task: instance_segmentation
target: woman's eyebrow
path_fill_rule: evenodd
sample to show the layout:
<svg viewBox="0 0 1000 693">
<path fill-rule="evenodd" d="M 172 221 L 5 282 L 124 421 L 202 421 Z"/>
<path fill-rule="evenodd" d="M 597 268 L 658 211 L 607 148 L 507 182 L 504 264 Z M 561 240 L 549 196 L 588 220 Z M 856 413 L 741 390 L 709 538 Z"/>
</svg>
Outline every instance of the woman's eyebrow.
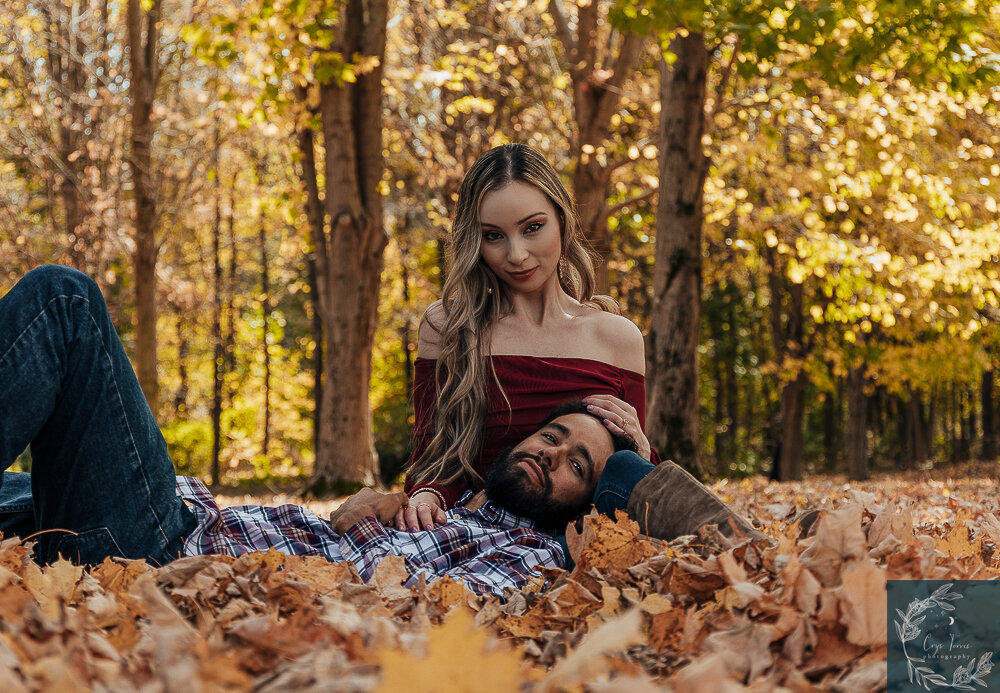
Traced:
<svg viewBox="0 0 1000 693">
<path fill-rule="evenodd" d="M 515 223 L 520 225 L 533 218 L 540 215 L 544 215 L 547 213 L 543 210 L 541 210 L 530 214 Z M 480 226 L 483 228 L 489 227 L 492 228 L 500 228 L 495 225 L 491 224 L 487 222 L 480 222 Z"/>
</svg>

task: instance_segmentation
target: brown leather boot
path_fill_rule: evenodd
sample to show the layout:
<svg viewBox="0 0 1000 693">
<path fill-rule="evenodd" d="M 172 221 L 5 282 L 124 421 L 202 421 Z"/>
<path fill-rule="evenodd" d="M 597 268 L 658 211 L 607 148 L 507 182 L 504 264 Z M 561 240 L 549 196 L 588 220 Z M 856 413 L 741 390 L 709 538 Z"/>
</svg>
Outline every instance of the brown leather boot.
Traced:
<svg viewBox="0 0 1000 693">
<path fill-rule="evenodd" d="M 732 538 L 743 536 L 755 540 L 760 540 L 770 543 L 771 539 L 756 529 L 745 519 L 737 515 L 723 501 L 710 491 L 685 470 L 673 462 L 663 461 L 634 487 L 627 506 L 628 515 L 639 523 L 641 532 L 648 536 L 669 541 L 679 536 L 694 534 L 704 525 L 716 524 L 723 535 Z"/>
</svg>

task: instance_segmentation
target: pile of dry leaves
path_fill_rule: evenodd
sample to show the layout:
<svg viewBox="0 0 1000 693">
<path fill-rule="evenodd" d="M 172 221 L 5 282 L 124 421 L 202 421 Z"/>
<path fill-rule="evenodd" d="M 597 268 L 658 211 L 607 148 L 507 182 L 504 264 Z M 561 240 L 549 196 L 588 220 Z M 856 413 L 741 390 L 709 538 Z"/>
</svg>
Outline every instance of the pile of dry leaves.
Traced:
<svg viewBox="0 0 1000 693">
<path fill-rule="evenodd" d="M 86 572 L 64 561 L 40 570 L 29 558 L 29 548 L 13 539 L 0 542 L 0 691 L 125 690 L 400 691 L 450 693 L 470 691 L 663 691 L 721 693 L 732 691 L 879 690 L 886 683 L 886 579 L 984 579 L 997 577 L 1000 531 L 993 479 L 923 480 L 895 478 L 853 488 L 832 480 L 769 485 L 761 481 L 716 485 L 715 490 L 740 510 L 755 515 L 776 542 L 772 548 L 732 542 L 713 530 L 662 545 L 640 537 L 635 522 L 592 517 L 569 539 L 578 564 L 574 572 L 552 571 L 507 600 L 480 598 L 448 579 L 410 590 L 402 588 L 402 560 L 383 561 L 370 584 L 362 583 L 352 566 L 272 553 L 184 558 L 156 570 L 139 561 L 111 561 Z M 790 518 L 805 505 L 826 508 L 810 534 L 802 538 Z"/>
</svg>

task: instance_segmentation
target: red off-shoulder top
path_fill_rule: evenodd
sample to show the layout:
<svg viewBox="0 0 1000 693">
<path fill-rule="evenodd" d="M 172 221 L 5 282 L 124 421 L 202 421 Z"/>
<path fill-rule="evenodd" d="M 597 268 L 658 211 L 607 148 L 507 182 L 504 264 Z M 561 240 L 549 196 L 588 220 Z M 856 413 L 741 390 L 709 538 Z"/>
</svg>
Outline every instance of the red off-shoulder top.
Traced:
<svg viewBox="0 0 1000 693">
<path fill-rule="evenodd" d="M 491 358 L 499 381 L 509 402 L 509 407 L 491 379 L 488 389 L 488 409 L 482 437 L 482 452 L 473 465 L 483 477 L 500 451 L 516 444 L 537 430 L 539 424 L 555 406 L 569 399 L 596 394 L 611 394 L 627 402 L 637 410 L 640 425 L 645 426 L 645 396 L 644 377 L 638 373 L 591 359 L 562 357 L 554 358 L 514 355 L 496 355 Z M 437 389 L 435 380 L 436 360 L 419 358 L 415 361 L 414 394 L 415 424 L 414 428 L 415 446 L 411 464 L 424 452 L 433 437 Z M 446 509 L 452 507 L 472 485 L 468 479 L 462 478 L 450 484 L 416 484 L 408 472 L 403 489 L 410 495 L 421 489 L 430 489 L 440 495 Z M 659 461 L 654 451 L 652 456 L 654 464 Z"/>
</svg>

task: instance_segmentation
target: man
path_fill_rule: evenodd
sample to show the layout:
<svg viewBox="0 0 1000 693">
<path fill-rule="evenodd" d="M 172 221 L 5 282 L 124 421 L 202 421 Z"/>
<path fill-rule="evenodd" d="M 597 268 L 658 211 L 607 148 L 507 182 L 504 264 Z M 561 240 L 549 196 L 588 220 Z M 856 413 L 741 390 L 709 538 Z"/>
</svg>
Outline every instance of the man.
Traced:
<svg viewBox="0 0 1000 693">
<path fill-rule="evenodd" d="M 247 506 L 220 510 L 201 481 L 178 476 L 178 490 L 197 518 L 197 525 L 183 544 L 184 554 L 221 553 L 232 555 L 271 548 L 290 554 L 322 555 L 332 561 L 353 561 L 363 579 L 368 580 L 381 560 L 390 554 L 404 557 L 410 577 L 406 584 L 415 584 L 421 574 L 429 581 L 446 575 L 466 582 L 474 592 L 503 595 L 504 588 L 523 586 L 538 567 L 565 567 L 564 551 L 553 532 L 561 531 L 570 519 L 587 509 L 605 462 L 618 449 L 630 449 L 633 443 L 622 437 L 613 438 L 600 420 L 586 412 L 586 406 L 577 399 L 556 408 L 537 432 L 501 455 L 486 481 L 485 502 L 469 493 L 434 529 L 410 532 L 386 526 L 408 501 L 405 493 L 382 494 L 366 488 L 346 501 L 327 521 L 296 505 L 276 507 Z"/>
<path fill-rule="evenodd" d="M 107 556 L 141 558 L 161 564 L 183 555 L 215 552 L 235 555 L 272 547 L 287 553 L 323 555 L 332 560 L 352 560 L 366 580 L 386 554 L 404 555 L 413 583 L 421 573 L 430 579 L 446 575 L 465 580 L 475 592 L 502 594 L 505 587 L 521 587 L 538 566 L 560 567 L 568 560 L 554 533 L 589 506 L 608 459 L 617 451 L 634 450 L 634 441 L 613 434 L 577 400 L 557 408 L 537 432 L 503 454 L 486 481 L 486 504 L 465 502 L 448 511 L 443 525 L 419 532 L 401 532 L 384 526 L 407 501 L 404 494 L 382 495 L 368 489 L 351 498 L 328 522 L 299 506 L 219 508 L 202 481 L 175 475 L 165 445 L 115 331 L 98 286 L 84 274 L 70 268 L 49 266 L 30 271 L 0 302 L 0 463 L 5 469 L 26 446 L 32 445 L 33 474 L 4 473 L 0 485 L 0 530 L 6 535 L 37 535 L 39 560 L 49 562 L 61 555 L 80 563 L 98 563 Z M 630 493 L 635 480 L 611 490 L 650 533 L 659 536 L 686 533 L 689 516 L 753 530 L 694 480 L 689 486 L 667 462 L 639 482 L 645 493 Z M 665 526 L 650 522 L 649 507 L 672 497 L 660 513 L 670 518 L 670 508 L 685 508 Z M 709 507 L 709 514 L 688 511 Z"/>
</svg>

